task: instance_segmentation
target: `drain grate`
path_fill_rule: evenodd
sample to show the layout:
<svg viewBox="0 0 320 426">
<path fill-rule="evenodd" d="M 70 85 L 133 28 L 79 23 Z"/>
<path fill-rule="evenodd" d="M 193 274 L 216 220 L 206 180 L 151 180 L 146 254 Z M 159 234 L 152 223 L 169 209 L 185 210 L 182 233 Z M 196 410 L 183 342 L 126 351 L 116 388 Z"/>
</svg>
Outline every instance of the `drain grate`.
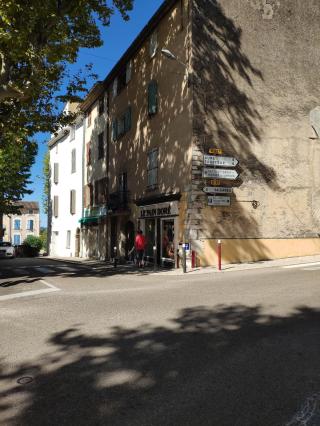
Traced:
<svg viewBox="0 0 320 426">
<path fill-rule="evenodd" d="M 26 385 L 32 383 L 34 379 L 30 376 L 22 376 L 24 377 L 20 377 L 17 381 L 18 384 L 22 385 Z"/>
</svg>

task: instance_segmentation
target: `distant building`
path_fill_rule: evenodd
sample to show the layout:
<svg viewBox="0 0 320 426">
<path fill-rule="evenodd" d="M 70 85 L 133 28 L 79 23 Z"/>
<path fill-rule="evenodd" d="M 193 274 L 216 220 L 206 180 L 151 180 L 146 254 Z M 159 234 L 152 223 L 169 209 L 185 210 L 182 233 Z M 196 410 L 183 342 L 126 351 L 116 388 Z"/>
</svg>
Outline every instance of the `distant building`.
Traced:
<svg viewBox="0 0 320 426">
<path fill-rule="evenodd" d="M 59 133 L 51 138 L 48 143 L 50 158 L 49 211 L 48 230 L 49 254 L 55 256 L 69 257 L 71 256 L 76 257 L 80 255 L 80 225 L 79 221 L 82 217 L 83 201 L 83 193 L 82 189 L 83 185 L 83 121 L 80 115 L 75 123 L 67 128 L 61 129 Z M 75 112 L 78 106 L 76 103 L 68 103 L 65 108 L 65 112 Z"/>
<path fill-rule="evenodd" d="M 40 236 L 40 220 L 39 203 L 31 201 L 32 202 L 23 201 L 18 205 L 21 205 L 20 212 L 21 214 L 8 215 L 3 217 L 4 232 L 4 236 L 3 241 L 10 242 L 15 245 L 21 245 L 28 235 Z"/>
</svg>

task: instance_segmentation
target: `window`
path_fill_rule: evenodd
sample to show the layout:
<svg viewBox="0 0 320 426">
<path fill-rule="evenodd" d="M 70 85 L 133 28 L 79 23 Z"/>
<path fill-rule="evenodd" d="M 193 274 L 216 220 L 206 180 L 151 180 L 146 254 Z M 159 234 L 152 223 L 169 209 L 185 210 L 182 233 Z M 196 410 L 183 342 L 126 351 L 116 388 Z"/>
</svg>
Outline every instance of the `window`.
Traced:
<svg viewBox="0 0 320 426">
<path fill-rule="evenodd" d="M 14 237 L 14 242 L 13 240 L 14 245 L 20 245 L 21 243 L 21 236 L 17 234 L 15 234 Z"/>
<path fill-rule="evenodd" d="M 70 141 L 74 140 L 75 138 L 75 127 L 73 124 L 70 128 Z"/>
<path fill-rule="evenodd" d="M 34 220 L 28 220 L 27 223 L 27 230 L 33 231 L 34 229 Z"/>
<path fill-rule="evenodd" d="M 76 149 L 72 149 L 71 154 L 71 173 L 75 173 L 76 171 Z"/>
<path fill-rule="evenodd" d="M 98 159 L 102 159 L 104 156 L 104 134 L 103 132 L 98 135 Z"/>
<path fill-rule="evenodd" d="M 91 142 L 88 142 L 86 146 L 86 152 L 87 166 L 90 165 L 91 165 Z"/>
<path fill-rule="evenodd" d="M 104 112 L 104 97 L 101 97 L 99 100 L 99 115 L 102 115 Z"/>
<path fill-rule="evenodd" d="M 126 192 L 127 190 L 127 174 L 126 172 L 119 174 L 119 191 L 122 192 Z"/>
<path fill-rule="evenodd" d="M 58 163 L 54 163 L 54 183 L 57 184 L 58 184 L 59 180 L 59 165 Z"/>
<path fill-rule="evenodd" d="M 93 195 L 92 186 L 93 185 L 89 184 L 87 186 L 86 184 L 84 195 L 84 206 L 87 208 L 93 205 Z"/>
<path fill-rule="evenodd" d="M 59 202 L 59 198 L 58 196 L 54 196 L 53 201 L 53 209 L 54 217 L 58 218 Z"/>
<path fill-rule="evenodd" d="M 71 232 L 69 229 L 67 232 L 66 244 L 66 248 L 69 249 L 70 249 L 71 243 Z"/>
<path fill-rule="evenodd" d="M 154 149 L 148 153 L 147 164 L 147 185 L 149 188 L 153 188 L 157 186 L 158 180 L 158 149 Z"/>
<path fill-rule="evenodd" d="M 149 45 L 149 53 L 151 58 L 152 58 L 156 55 L 158 44 L 157 37 L 157 33 L 158 32 L 154 31 L 151 36 L 150 38 Z"/>
<path fill-rule="evenodd" d="M 92 123 L 92 110 L 90 109 L 87 114 L 87 126 L 90 127 Z"/>
<path fill-rule="evenodd" d="M 148 113 L 150 116 L 156 114 L 158 110 L 158 86 L 156 81 L 151 81 L 148 86 Z"/>
<path fill-rule="evenodd" d="M 15 219 L 14 222 L 14 230 L 20 230 L 21 228 L 21 220 L 19 219 Z"/>
<path fill-rule="evenodd" d="M 126 68 L 126 84 L 128 84 L 131 79 L 132 75 L 132 62 L 131 60 L 127 63 Z"/>
<path fill-rule="evenodd" d="M 115 78 L 113 82 L 112 89 L 112 97 L 115 98 L 117 96 L 118 92 L 118 78 Z"/>
<path fill-rule="evenodd" d="M 126 110 L 124 114 L 121 115 L 118 119 L 114 119 L 112 122 L 112 141 L 116 140 L 130 130 L 132 121 L 131 118 L 132 112 L 131 106 L 129 106 Z"/>
<path fill-rule="evenodd" d="M 76 192 L 75 190 L 71 190 L 70 193 L 70 212 L 72 215 L 76 213 Z"/>
<path fill-rule="evenodd" d="M 29 210 L 28 211 L 29 214 L 33 214 L 33 210 L 31 209 Z"/>
</svg>

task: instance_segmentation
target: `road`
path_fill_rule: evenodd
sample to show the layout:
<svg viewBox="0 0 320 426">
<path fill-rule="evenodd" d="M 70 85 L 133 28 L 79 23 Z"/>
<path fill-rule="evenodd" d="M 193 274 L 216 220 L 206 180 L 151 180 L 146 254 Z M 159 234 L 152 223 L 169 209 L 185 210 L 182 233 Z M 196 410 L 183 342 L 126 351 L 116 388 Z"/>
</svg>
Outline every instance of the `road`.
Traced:
<svg viewBox="0 0 320 426">
<path fill-rule="evenodd" d="M 0 260 L 0 424 L 5 426 L 116 425 L 151 426 L 204 425 L 257 426 L 262 425 L 315 426 L 320 424 L 320 264 L 280 267 L 214 274 L 189 274 L 185 275 L 155 274 L 148 270 L 140 272 L 131 268 L 118 271 L 108 268 L 72 264 L 45 259 Z"/>
</svg>

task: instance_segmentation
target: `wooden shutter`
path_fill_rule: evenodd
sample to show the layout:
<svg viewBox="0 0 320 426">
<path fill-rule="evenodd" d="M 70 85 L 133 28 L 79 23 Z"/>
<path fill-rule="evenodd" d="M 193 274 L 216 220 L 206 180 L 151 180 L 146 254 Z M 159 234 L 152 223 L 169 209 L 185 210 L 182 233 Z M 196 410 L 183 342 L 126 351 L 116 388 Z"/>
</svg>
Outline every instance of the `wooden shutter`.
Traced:
<svg viewBox="0 0 320 426">
<path fill-rule="evenodd" d="M 114 99 L 117 95 L 118 91 L 118 80 L 116 77 L 113 82 L 112 91 L 112 95 Z"/>
<path fill-rule="evenodd" d="M 76 171 L 76 149 L 72 149 L 71 154 L 71 173 L 75 173 Z"/>
<path fill-rule="evenodd" d="M 116 141 L 118 136 L 118 120 L 116 119 L 115 118 L 112 122 L 112 135 L 111 137 L 112 141 Z"/>
<path fill-rule="evenodd" d="M 132 73 L 132 61 L 130 60 L 126 65 L 126 84 L 128 84 L 131 79 Z"/>
<path fill-rule="evenodd" d="M 76 212 L 76 192 L 75 190 L 71 190 L 70 193 L 70 212 L 71 214 L 75 214 Z"/>
<path fill-rule="evenodd" d="M 126 111 L 125 116 L 125 132 L 129 131 L 131 128 L 131 106 L 129 106 Z"/>
<path fill-rule="evenodd" d="M 58 163 L 54 163 L 54 183 L 57 184 L 58 184 L 59 180 L 59 165 Z"/>
<path fill-rule="evenodd" d="M 91 142 L 88 142 L 86 146 L 86 151 L 87 165 L 91 165 Z"/>
<path fill-rule="evenodd" d="M 153 115 L 157 113 L 158 105 L 158 86 L 156 81 L 151 81 L 148 86 L 148 113 L 149 115 Z"/>
<path fill-rule="evenodd" d="M 54 209 L 54 217 L 58 217 L 59 207 L 59 198 L 58 196 L 54 196 L 54 201 L 53 199 L 54 203 L 53 201 L 54 207 L 53 205 Z"/>
</svg>

